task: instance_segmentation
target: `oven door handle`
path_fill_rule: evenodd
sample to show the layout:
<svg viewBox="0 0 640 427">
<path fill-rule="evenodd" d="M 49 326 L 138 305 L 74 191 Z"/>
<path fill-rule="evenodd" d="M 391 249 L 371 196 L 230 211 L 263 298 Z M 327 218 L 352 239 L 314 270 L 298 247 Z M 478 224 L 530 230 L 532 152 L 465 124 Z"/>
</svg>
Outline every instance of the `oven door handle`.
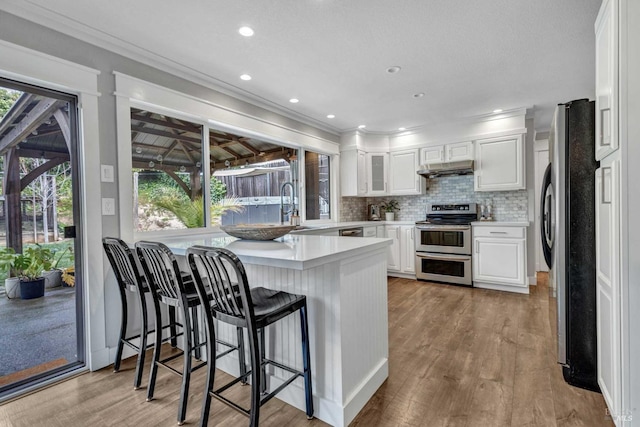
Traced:
<svg viewBox="0 0 640 427">
<path fill-rule="evenodd" d="M 416 256 L 421 258 L 442 260 L 458 262 L 463 261 L 470 261 L 472 256 L 464 255 L 459 256 L 451 255 L 429 254 L 420 253 L 416 253 Z"/>
<path fill-rule="evenodd" d="M 463 232 L 467 230 L 471 230 L 469 226 L 468 226 L 446 227 L 440 226 L 416 226 L 416 229 L 420 230 L 435 231 L 461 232 Z"/>
</svg>

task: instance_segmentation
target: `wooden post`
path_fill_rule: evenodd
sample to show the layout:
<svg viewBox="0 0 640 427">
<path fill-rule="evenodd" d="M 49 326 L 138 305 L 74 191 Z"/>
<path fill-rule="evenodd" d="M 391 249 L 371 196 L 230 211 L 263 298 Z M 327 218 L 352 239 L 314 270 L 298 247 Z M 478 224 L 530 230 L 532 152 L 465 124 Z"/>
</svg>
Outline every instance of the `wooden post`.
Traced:
<svg viewBox="0 0 640 427">
<path fill-rule="evenodd" d="M 8 150 L 5 154 L 4 162 L 5 168 L 4 188 L 6 220 L 5 224 L 6 230 L 6 241 L 7 247 L 13 248 L 18 253 L 22 253 L 22 224 L 20 190 L 19 156 L 15 147 Z"/>
<path fill-rule="evenodd" d="M 54 241 L 58 241 L 59 237 L 58 227 L 57 204 L 57 180 L 56 175 L 51 175 L 52 185 L 52 211 L 53 233 L 53 237 Z"/>
</svg>

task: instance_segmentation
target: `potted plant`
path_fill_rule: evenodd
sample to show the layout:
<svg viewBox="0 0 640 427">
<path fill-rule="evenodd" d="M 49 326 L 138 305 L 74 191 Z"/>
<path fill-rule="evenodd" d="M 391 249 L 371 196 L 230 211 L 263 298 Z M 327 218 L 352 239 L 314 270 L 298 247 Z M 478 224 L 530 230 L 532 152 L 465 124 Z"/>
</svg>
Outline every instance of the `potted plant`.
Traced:
<svg viewBox="0 0 640 427">
<path fill-rule="evenodd" d="M 71 246 L 67 246 L 63 251 L 57 251 L 52 253 L 52 258 L 56 258 L 50 270 L 43 270 L 42 275 L 45 279 L 45 289 L 53 288 L 57 287 L 61 285 L 63 281 L 63 275 L 70 267 L 63 268 L 59 266 L 61 262 L 67 253 L 70 253 L 70 261 L 73 265 L 73 254 Z"/>
<path fill-rule="evenodd" d="M 20 297 L 23 299 L 32 299 L 44 296 L 45 280 L 42 276 L 42 270 L 50 270 L 52 254 L 50 250 L 37 245 L 38 246 L 28 248 L 21 254 L 16 255 L 13 261 L 12 270 L 20 279 Z"/>
<path fill-rule="evenodd" d="M 393 199 L 391 200 L 385 201 L 381 203 L 381 207 L 385 212 L 385 220 L 388 221 L 392 221 L 394 220 L 395 212 L 396 211 L 400 210 L 398 201 Z"/>
<path fill-rule="evenodd" d="M 0 271 L 6 275 L 5 282 L 5 291 L 8 298 L 11 299 L 19 297 L 19 283 L 20 279 L 17 277 L 11 277 L 12 270 L 14 261 L 16 256 L 15 251 L 11 248 L 0 248 Z"/>
</svg>

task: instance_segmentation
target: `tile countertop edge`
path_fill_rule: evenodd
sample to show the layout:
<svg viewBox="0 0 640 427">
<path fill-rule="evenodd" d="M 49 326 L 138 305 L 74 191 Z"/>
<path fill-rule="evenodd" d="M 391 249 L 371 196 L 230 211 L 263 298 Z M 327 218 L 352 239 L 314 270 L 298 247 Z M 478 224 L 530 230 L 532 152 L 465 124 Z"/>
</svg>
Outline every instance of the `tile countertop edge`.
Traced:
<svg viewBox="0 0 640 427">
<path fill-rule="evenodd" d="M 510 227 L 527 227 L 531 225 L 529 222 L 515 222 L 503 221 L 505 222 L 499 221 L 476 221 L 471 223 L 472 226 L 487 226 Z"/>
</svg>

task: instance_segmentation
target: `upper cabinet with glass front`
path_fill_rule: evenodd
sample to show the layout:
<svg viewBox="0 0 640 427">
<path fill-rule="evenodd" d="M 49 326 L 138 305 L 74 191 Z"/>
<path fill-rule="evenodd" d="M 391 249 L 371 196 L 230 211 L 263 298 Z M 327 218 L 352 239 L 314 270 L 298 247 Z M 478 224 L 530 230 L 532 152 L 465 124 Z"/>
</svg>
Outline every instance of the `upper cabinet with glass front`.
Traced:
<svg viewBox="0 0 640 427">
<path fill-rule="evenodd" d="M 369 188 L 368 195 L 375 196 L 388 195 L 388 184 L 387 180 L 388 174 L 389 153 L 367 153 L 367 167 Z"/>
</svg>

